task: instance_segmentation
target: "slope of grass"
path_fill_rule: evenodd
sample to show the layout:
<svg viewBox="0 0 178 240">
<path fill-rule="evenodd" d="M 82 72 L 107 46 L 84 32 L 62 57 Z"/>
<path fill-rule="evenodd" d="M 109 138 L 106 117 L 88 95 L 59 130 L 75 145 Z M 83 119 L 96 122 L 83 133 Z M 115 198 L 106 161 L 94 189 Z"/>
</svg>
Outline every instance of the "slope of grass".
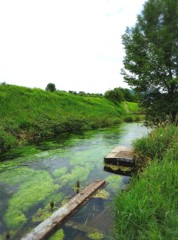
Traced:
<svg viewBox="0 0 178 240">
<path fill-rule="evenodd" d="M 168 240 L 178 239 L 178 174 L 178 128 L 174 126 L 170 126 L 165 128 L 158 128 L 146 138 L 138 140 L 134 145 L 140 159 L 144 159 L 147 158 L 149 164 L 139 176 L 133 178 L 127 190 L 122 192 L 115 200 L 115 234 L 114 239 L 122 240 L 126 240 L 130 239 L 135 240 L 157 240 L 170 239 Z"/>
<path fill-rule="evenodd" d="M 137 104 L 126 102 L 118 106 L 103 97 L 91 96 L 81 96 L 59 91 L 53 92 L 47 92 L 40 89 L 33 89 L 9 85 L 0 85 L 0 142 L 0 151 L 7 151 L 11 146 L 22 143 L 61 134 L 62 133 L 70 133 L 103 127 L 111 126 L 120 122 L 127 116 L 133 113 L 137 108 Z"/>
</svg>

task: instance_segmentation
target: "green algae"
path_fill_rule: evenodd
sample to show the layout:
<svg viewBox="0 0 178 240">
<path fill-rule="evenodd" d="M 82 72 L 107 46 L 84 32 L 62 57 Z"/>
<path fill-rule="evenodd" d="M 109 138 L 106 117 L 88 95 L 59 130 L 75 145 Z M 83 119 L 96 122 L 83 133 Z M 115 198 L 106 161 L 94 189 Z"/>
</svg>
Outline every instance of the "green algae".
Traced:
<svg viewBox="0 0 178 240">
<path fill-rule="evenodd" d="M 60 178 L 60 180 L 63 184 L 67 184 L 71 186 L 73 186 L 74 185 L 76 181 L 83 181 L 87 180 L 88 176 L 90 172 L 90 169 L 89 169 L 85 167 L 77 166 L 72 169 L 71 173 L 66 174 Z"/>
<path fill-rule="evenodd" d="M 121 188 L 120 187 L 122 181 L 122 177 L 118 175 L 111 175 L 109 176 L 104 180 L 109 183 L 107 187 L 108 188 L 112 191 L 117 192 L 119 192 L 117 191 Z"/>
<path fill-rule="evenodd" d="M 34 216 L 32 217 L 32 221 L 35 222 L 41 222 L 50 217 L 53 212 L 50 207 L 46 206 L 48 207 L 45 207 L 43 210 L 42 208 L 38 209 L 38 210 Z M 53 209 L 54 211 L 57 210 L 57 207 L 54 207 Z"/>
<path fill-rule="evenodd" d="M 87 235 L 90 239 L 95 240 L 102 240 L 104 238 L 104 234 L 100 232 L 92 232 L 94 233 L 90 233 Z"/>
<path fill-rule="evenodd" d="M 118 171 L 119 170 L 123 172 L 129 172 L 133 169 L 131 167 L 127 167 L 115 165 L 109 164 L 105 164 L 104 166 L 109 168 L 113 170 L 114 171 Z"/>
<path fill-rule="evenodd" d="M 53 196 L 49 196 L 45 199 L 45 203 L 48 204 L 43 208 L 39 208 L 37 212 L 36 212 L 32 218 L 32 221 L 35 222 L 39 222 L 43 221 L 47 218 L 50 217 L 51 214 L 59 208 L 58 206 L 63 204 L 61 203 L 63 198 L 64 198 L 64 194 L 62 193 L 58 193 Z M 51 209 L 50 204 L 51 201 L 52 203 L 53 201 L 54 205 L 53 209 Z"/>
<path fill-rule="evenodd" d="M 33 177 L 35 173 L 35 171 L 29 168 L 25 167 L 20 167 L 18 168 L 13 168 L 13 170 L 7 171 L 2 172 L 0 175 L 0 182 L 2 182 L 12 185 L 14 185 L 18 183 L 24 182 L 31 178 L 33 178 Z"/>
<path fill-rule="evenodd" d="M 55 203 L 53 204 L 59 206 L 64 198 L 65 196 L 66 195 L 62 192 L 58 192 L 54 191 L 56 192 L 52 193 L 46 197 L 44 201 L 43 200 L 44 205 L 47 205 L 52 201 Z M 61 186 L 59 184 L 58 189 L 59 190 L 60 190 Z"/>
<path fill-rule="evenodd" d="M 60 177 L 66 173 L 67 172 L 67 168 L 65 167 L 61 167 L 63 168 L 55 169 L 55 172 L 54 170 L 53 174 L 55 177 Z"/>
<path fill-rule="evenodd" d="M 51 240 L 63 240 L 65 236 L 63 230 L 61 229 L 59 230 L 58 230 L 48 239 Z"/>
<path fill-rule="evenodd" d="M 20 189 L 15 193 L 9 201 L 8 204 L 8 208 L 5 214 L 4 219 L 5 222 L 9 228 L 16 228 L 25 223 L 27 219 L 26 220 L 25 214 L 29 208 L 34 206 L 45 199 L 48 195 L 55 191 L 59 186 L 53 184 L 53 180 L 50 176 L 46 171 L 37 171 L 31 170 L 34 171 L 33 178 L 29 179 L 21 185 Z"/>
<path fill-rule="evenodd" d="M 110 197 L 110 193 L 104 189 L 103 189 L 99 191 L 93 196 L 93 198 L 97 198 L 108 199 Z"/>
</svg>

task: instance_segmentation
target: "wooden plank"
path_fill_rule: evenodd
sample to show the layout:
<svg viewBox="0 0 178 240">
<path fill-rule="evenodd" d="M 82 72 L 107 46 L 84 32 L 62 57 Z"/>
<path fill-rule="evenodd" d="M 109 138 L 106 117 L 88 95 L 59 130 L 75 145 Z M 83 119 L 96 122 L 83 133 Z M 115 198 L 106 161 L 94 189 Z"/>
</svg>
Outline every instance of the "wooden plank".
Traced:
<svg viewBox="0 0 178 240">
<path fill-rule="evenodd" d="M 49 233 L 50 233 L 58 226 L 63 222 L 87 200 L 94 193 L 105 184 L 105 180 L 96 180 L 96 181 L 92 183 L 84 189 L 74 197 L 64 206 L 60 208 L 56 211 L 48 218 L 37 226 L 31 232 L 21 239 L 22 240 L 38 240 L 45 239 Z"/>
<path fill-rule="evenodd" d="M 76 229 L 83 232 L 88 233 L 99 232 L 99 230 L 93 227 L 87 226 L 83 224 L 77 222 L 71 221 L 67 221 L 65 224 L 65 226 L 70 227 L 74 229 Z"/>
<path fill-rule="evenodd" d="M 104 163 L 107 164 L 112 164 L 120 166 L 126 166 L 133 167 L 135 163 L 134 158 L 134 154 L 132 149 L 128 147 L 124 146 L 118 146 L 112 150 L 104 159 Z"/>
</svg>

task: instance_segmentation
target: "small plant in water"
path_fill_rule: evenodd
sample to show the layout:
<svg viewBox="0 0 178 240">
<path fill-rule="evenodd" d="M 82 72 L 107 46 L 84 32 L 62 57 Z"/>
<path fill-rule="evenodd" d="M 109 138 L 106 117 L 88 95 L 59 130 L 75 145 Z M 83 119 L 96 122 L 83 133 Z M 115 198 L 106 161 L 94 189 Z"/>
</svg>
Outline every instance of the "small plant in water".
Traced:
<svg viewBox="0 0 178 240">
<path fill-rule="evenodd" d="M 48 239 L 51 240 L 63 240 L 65 236 L 63 230 L 61 229 L 57 231 Z"/>
<path fill-rule="evenodd" d="M 105 199 L 109 198 L 110 195 L 109 192 L 104 189 L 99 191 L 92 197 L 96 198 L 100 198 Z"/>
<path fill-rule="evenodd" d="M 104 238 L 104 234 L 100 232 L 95 232 L 88 234 L 88 237 L 93 240 L 102 240 Z"/>
</svg>

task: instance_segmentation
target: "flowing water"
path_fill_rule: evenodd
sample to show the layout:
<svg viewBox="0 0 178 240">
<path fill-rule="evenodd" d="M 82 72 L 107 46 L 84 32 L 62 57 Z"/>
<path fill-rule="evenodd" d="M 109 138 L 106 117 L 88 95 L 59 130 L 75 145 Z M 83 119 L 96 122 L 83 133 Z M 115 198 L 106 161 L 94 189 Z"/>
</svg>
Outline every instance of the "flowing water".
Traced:
<svg viewBox="0 0 178 240">
<path fill-rule="evenodd" d="M 27 146 L 17 150 L 16 156 L 21 153 L 20 157 L 9 156 L 9 159 L 0 164 L 0 240 L 2 240 L 8 232 L 13 240 L 19 239 L 42 221 L 52 214 L 52 212 L 67 202 L 70 198 L 76 194 L 76 182 L 80 181 L 80 189 L 86 186 L 96 179 L 106 179 L 107 185 L 99 194 L 94 197 L 83 207 L 77 212 L 58 230 L 47 239 L 79 240 L 98 239 L 109 239 L 107 235 L 111 235 L 111 231 L 113 223 L 111 208 L 111 202 L 115 194 L 128 183 L 129 177 L 118 175 L 104 171 L 103 157 L 117 145 L 121 145 L 130 146 L 135 139 L 143 136 L 148 133 L 148 129 L 140 124 L 135 123 L 131 123 L 95 131 L 88 131 L 81 135 L 76 135 L 39 143 L 35 145 Z M 51 209 L 50 204 L 54 203 L 54 208 Z"/>
</svg>

